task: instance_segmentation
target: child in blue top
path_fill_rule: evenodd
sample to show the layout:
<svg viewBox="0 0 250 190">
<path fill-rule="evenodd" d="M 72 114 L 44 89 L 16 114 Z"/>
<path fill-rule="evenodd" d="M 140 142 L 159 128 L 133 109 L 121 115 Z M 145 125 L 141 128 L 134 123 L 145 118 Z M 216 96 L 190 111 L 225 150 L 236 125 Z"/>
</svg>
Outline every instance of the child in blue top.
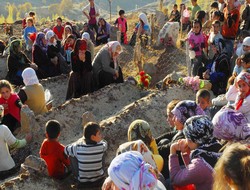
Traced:
<svg viewBox="0 0 250 190">
<path fill-rule="evenodd" d="M 26 49 L 29 50 L 31 50 L 31 48 L 33 44 L 30 38 L 29 39 L 29 34 L 36 33 L 37 31 L 35 27 L 34 26 L 34 22 L 32 17 L 28 17 L 30 18 L 27 18 L 27 26 L 24 30 L 24 34 L 23 36 L 25 40 L 26 45 Z"/>
</svg>

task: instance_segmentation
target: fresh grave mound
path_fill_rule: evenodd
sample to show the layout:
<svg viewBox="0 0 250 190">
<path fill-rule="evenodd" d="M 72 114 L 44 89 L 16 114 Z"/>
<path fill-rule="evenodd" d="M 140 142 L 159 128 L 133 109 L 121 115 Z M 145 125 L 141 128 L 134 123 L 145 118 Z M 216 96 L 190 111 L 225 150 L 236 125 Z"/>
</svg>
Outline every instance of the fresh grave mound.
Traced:
<svg viewBox="0 0 250 190">
<path fill-rule="evenodd" d="M 72 100 L 43 116 L 38 116 L 36 119 L 37 124 L 33 127 L 34 139 L 35 139 L 31 145 L 32 154 L 37 155 L 43 138 L 45 122 L 50 119 L 58 119 L 62 124 L 62 130 L 60 140 L 60 142 L 66 145 L 75 141 L 82 137 L 81 115 L 86 111 L 89 111 L 93 113 L 96 121 L 100 123 L 103 128 L 103 136 L 108 142 L 109 147 L 105 159 L 105 168 L 107 168 L 110 162 L 114 157 L 117 149 L 120 144 L 127 141 L 127 130 L 130 123 L 136 119 L 143 119 L 149 122 L 152 127 L 153 136 L 157 136 L 169 130 L 169 127 L 167 123 L 165 110 L 166 106 L 172 99 L 177 98 L 182 100 L 187 99 L 194 99 L 195 96 L 193 91 L 179 86 L 175 86 L 164 91 L 153 91 L 141 99 L 140 91 L 134 86 L 124 83 L 126 84 L 112 85 L 107 87 L 89 96 L 84 96 L 78 99 Z M 27 175 L 26 179 L 20 179 L 20 175 L 10 186 L 14 187 L 14 189 L 24 189 L 33 188 L 37 185 L 36 189 L 38 190 L 46 188 L 51 189 L 75 189 L 71 184 L 75 183 L 71 177 L 63 181 L 56 181 L 40 175 L 28 174 L 22 174 Z M 7 182 L 11 183 L 11 179 Z"/>
</svg>

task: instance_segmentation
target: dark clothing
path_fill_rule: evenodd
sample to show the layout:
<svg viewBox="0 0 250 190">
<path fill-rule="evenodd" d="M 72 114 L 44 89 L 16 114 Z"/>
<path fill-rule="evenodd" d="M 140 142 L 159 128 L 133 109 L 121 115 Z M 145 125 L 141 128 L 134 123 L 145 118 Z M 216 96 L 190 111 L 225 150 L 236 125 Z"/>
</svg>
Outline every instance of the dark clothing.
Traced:
<svg viewBox="0 0 250 190">
<path fill-rule="evenodd" d="M 170 18 L 169 22 L 180 22 L 180 18 L 181 16 L 179 11 L 177 9 L 176 12 L 172 11 L 171 10 Z"/>
<path fill-rule="evenodd" d="M 67 91 L 66 100 L 73 98 L 77 98 L 88 93 L 93 92 L 93 76 L 92 72 L 91 53 L 88 51 L 86 51 L 85 56 L 85 62 L 80 61 L 77 54 L 76 56 L 74 52 L 71 53 L 72 69 L 72 73 L 71 71 L 69 81 L 68 83 L 68 87 Z"/>
<path fill-rule="evenodd" d="M 242 21 L 240 29 L 243 30 L 249 30 L 250 28 L 250 8 L 249 3 L 244 9 L 242 13 L 242 17 L 241 15 Z"/>
<path fill-rule="evenodd" d="M 31 62 L 24 53 L 20 53 L 20 55 L 18 56 L 14 54 L 10 54 L 7 59 L 8 72 L 6 78 L 11 84 L 18 85 L 23 85 L 23 80 L 21 76 L 22 73 L 25 68 L 30 67 L 30 64 Z"/>
</svg>

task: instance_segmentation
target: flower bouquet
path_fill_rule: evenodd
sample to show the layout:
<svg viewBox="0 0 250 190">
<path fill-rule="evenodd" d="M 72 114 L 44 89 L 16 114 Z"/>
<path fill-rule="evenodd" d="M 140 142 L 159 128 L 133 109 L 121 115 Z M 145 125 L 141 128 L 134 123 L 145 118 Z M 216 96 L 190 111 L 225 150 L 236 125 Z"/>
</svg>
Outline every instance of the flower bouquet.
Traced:
<svg viewBox="0 0 250 190">
<path fill-rule="evenodd" d="M 179 78 L 179 82 L 182 84 L 183 84 L 188 87 L 191 87 L 194 91 L 198 91 L 200 89 L 204 89 L 211 90 L 212 85 L 211 84 L 208 80 L 202 80 L 198 77 L 200 76 L 191 77 L 187 76 L 189 77 Z"/>
<path fill-rule="evenodd" d="M 151 76 L 146 73 L 143 71 L 142 70 L 136 78 L 137 82 L 137 85 L 142 89 L 146 88 L 146 90 L 149 86 L 151 81 Z"/>
</svg>

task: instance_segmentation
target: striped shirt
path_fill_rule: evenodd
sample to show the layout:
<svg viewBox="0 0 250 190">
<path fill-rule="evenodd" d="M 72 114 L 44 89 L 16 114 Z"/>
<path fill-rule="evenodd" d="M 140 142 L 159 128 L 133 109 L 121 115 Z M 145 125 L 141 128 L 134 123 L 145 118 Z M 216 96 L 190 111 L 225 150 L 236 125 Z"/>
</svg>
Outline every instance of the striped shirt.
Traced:
<svg viewBox="0 0 250 190">
<path fill-rule="evenodd" d="M 67 146 L 64 151 L 67 156 L 75 157 L 78 161 L 78 170 L 79 168 L 78 175 L 78 180 L 81 182 L 93 182 L 98 180 L 102 178 L 104 173 L 103 166 L 103 157 L 104 153 L 107 149 L 107 143 L 106 141 L 102 141 L 96 144 L 86 144 L 84 140 Z"/>
</svg>

